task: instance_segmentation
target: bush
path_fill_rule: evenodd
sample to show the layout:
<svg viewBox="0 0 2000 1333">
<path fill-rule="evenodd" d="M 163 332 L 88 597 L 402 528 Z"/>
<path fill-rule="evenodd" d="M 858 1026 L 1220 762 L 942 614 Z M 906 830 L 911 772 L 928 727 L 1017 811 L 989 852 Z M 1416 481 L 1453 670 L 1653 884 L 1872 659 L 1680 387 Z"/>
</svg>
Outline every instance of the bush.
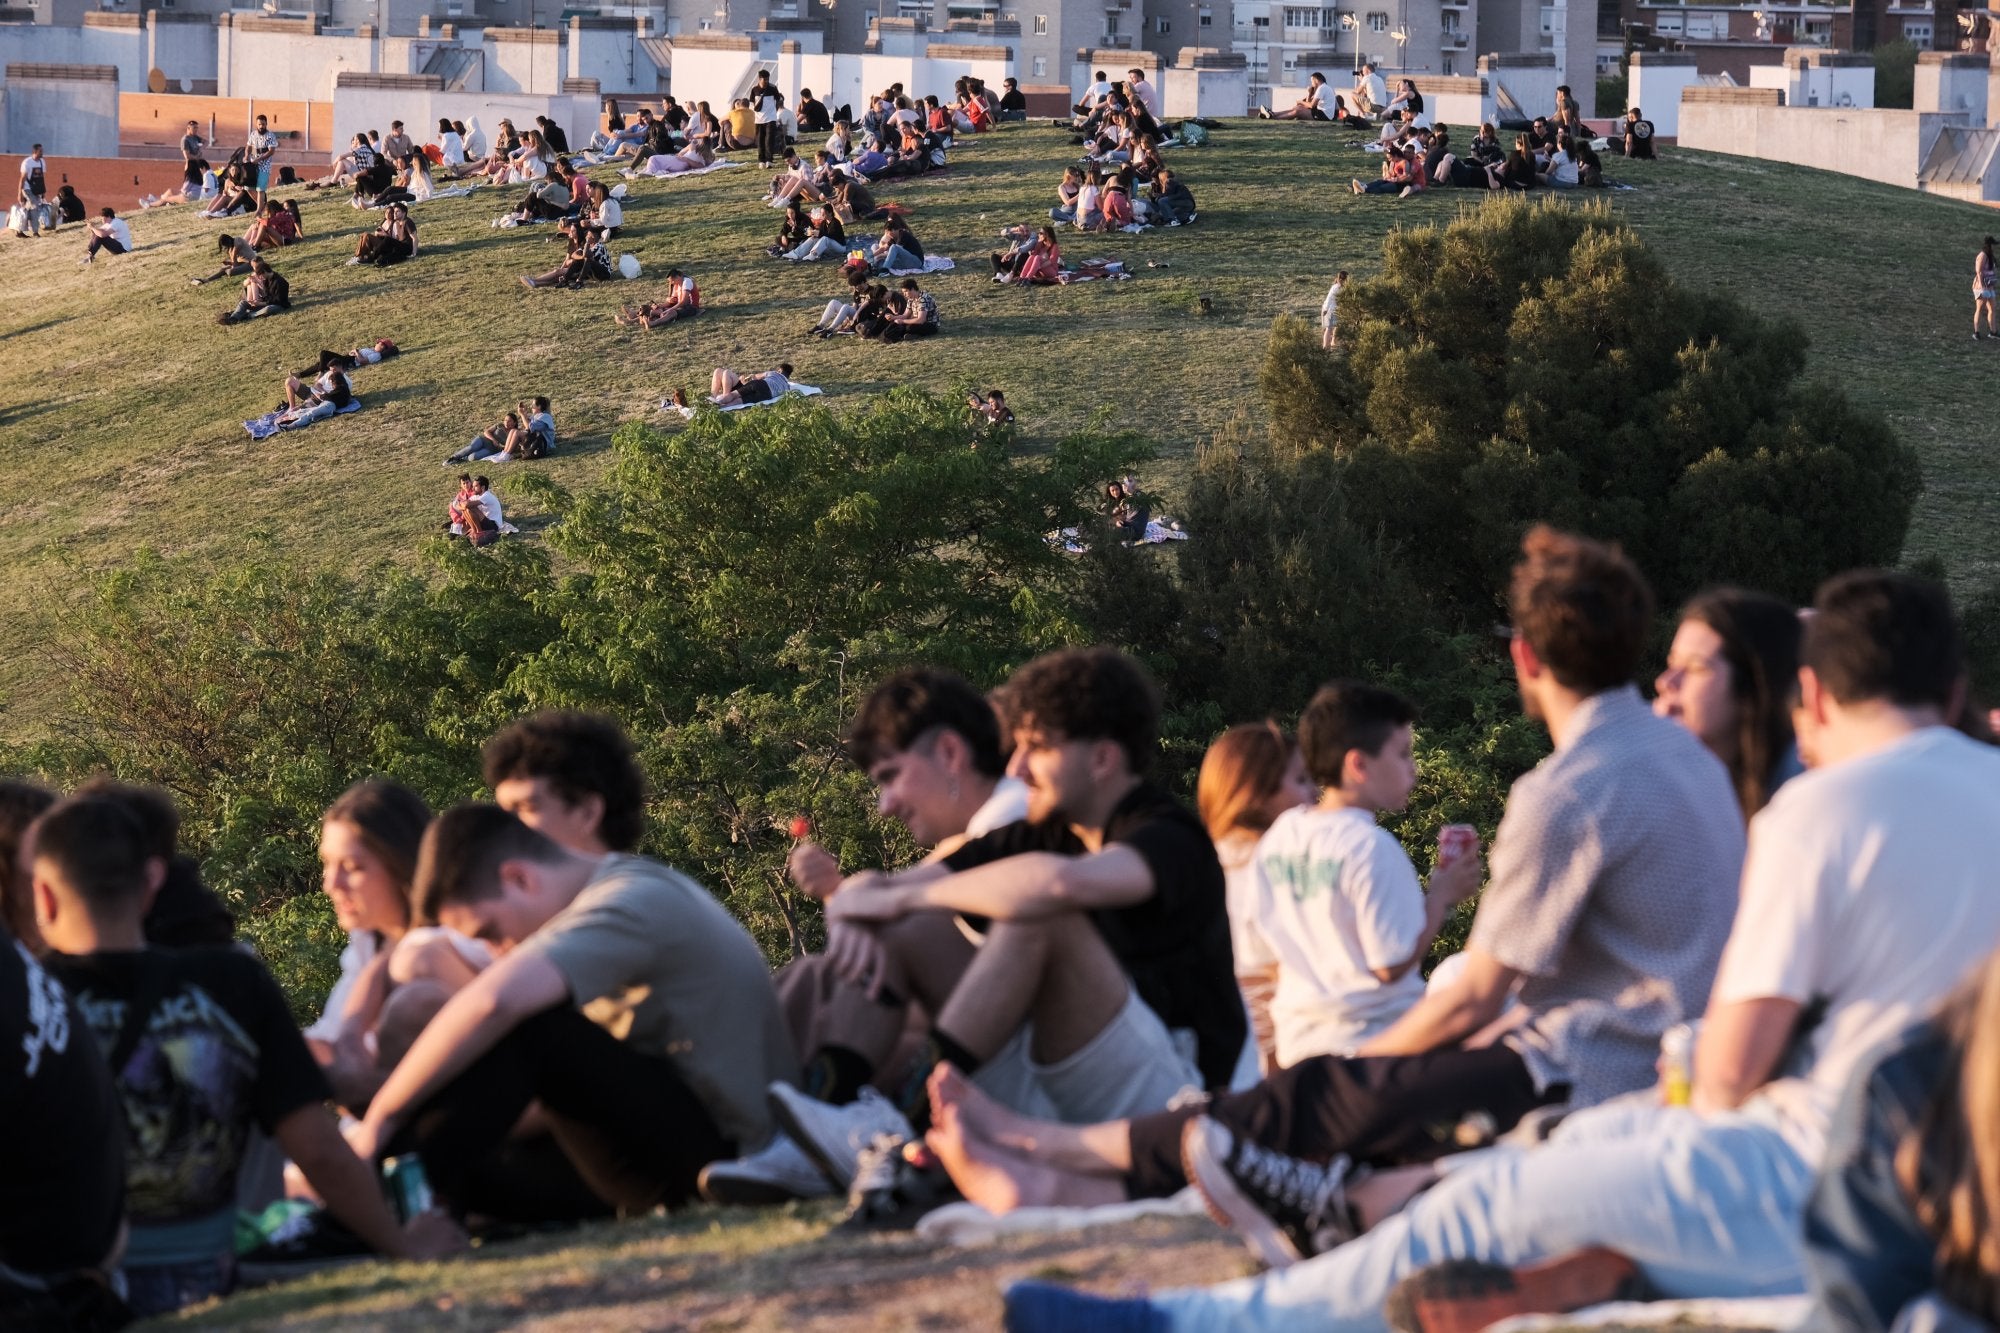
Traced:
<svg viewBox="0 0 2000 1333">
<path fill-rule="evenodd" d="M 1878 45 L 1871 54 L 1875 68 L 1874 105 L 1879 108 L 1911 109 L 1914 101 L 1914 74 L 1919 52 L 1917 47 L 1907 40 L 1899 39 Z"/>
</svg>

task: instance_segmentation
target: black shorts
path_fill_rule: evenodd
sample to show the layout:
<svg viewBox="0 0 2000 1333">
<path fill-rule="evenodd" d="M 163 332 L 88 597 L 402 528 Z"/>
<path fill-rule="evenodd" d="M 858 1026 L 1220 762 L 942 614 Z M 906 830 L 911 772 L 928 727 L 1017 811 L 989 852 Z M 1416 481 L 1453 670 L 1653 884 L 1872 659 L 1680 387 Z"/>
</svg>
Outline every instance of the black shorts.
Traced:
<svg viewBox="0 0 2000 1333">
<path fill-rule="evenodd" d="M 769 401 L 772 397 L 772 388 L 768 380 L 760 378 L 752 378 L 739 381 L 738 391 L 740 398 L 746 403 L 755 403 Z"/>
</svg>

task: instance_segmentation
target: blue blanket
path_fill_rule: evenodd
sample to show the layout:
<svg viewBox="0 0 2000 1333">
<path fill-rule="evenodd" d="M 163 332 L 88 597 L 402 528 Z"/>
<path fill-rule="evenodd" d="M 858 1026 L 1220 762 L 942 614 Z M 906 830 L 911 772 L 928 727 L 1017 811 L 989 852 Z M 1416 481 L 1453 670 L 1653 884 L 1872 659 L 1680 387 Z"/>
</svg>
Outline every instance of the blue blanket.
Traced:
<svg viewBox="0 0 2000 1333">
<path fill-rule="evenodd" d="M 295 411 L 278 409 L 257 418 L 247 420 L 242 424 L 254 440 L 264 440 L 282 431 L 302 428 L 336 414 L 348 414 L 359 411 L 363 405 L 358 399 L 337 410 L 324 403 Z"/>
</svg>

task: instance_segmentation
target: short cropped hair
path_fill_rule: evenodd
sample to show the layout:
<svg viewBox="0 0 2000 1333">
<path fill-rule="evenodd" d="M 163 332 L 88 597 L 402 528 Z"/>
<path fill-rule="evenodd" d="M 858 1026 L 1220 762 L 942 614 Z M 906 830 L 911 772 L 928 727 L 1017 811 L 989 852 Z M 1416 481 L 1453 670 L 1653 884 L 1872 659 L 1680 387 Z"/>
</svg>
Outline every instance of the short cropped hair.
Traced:
<svg viewBox="0 0 2000 1333">
<path fill-rule="evenodd" d="M 927 668 L 915 668 L 895 673 L 876 686 L 862 702 L 845 738 L 847 751 L 854 763 L 866 772 L 893 754 L 908 751 L 928 734 L 941 729 L 955 732 L 968 746 L 975 772 L 997 779 L 1004 771 L 1004 751 L 995 710 L 979 692 L 955 674 Z"/>
<path fill-rule="evenodd" d="M 1859 570 L 1837 575 L 1821 585 L 1815 597 L 1815 612 L 1805 627 L 1801 658 L 1832 698 L 1843 704 L 1880 701 L 1899 706 L 1947 706 L 1966 668 L 1963 638 L 1947 591 L 1938 583 L 1896 571 Z"/>
<path fill-rule="evenodd" d="M 490 900 L 501 893 L 498 871 L 502 862 L 525 859 L 551 865 L 564 857 L 563 848 L 495 804 L 469 801 L 450 808 L 431 823 L 420 844 L 412 890 L 413 920 L 435 924 L 442 906 Z"/>
<path fill-rule="evenodd" d="M 1514 566 L 1508 604 L 1513 625 L 1562 687 L 1591 694 L 1632 682 L 1644 654 L 1655 609 L 1653 593 L 1634 564 L 1618 548 L 1538 524 L 1522 538 L 1522 559 Z"/>
<path fill-rule="evenodd" d="M 78 797 L 100 797 L 122 802 L 139 822 L 146 836 L 147 855 L 168 862 L 177 854 L 180 817 L 171 797 L 158 787 L 122 783 L 108 776 L 98 776 L 87 781 L 71 794 Z"/>
<path fill-rule="evenodd" d="M 633 747 L 617 723 L 601 715 L 548 709 L 517 721 L 492 737 L 483 749 L 484 777 L 489 790 L 512 778 L 544 779 L 558 796 L 573 806 L 589 794 L 601 797 L 604 807 L 597 835 L 605 845 L 619 852 L 636 848 L 644 829 L 644 780 L 634 756 Z"/>
<path fill-rule="evenodd" d="M 1160 693 L 1150 673 L 1135 659 L 1110 647 L 1058 650 L 1032 660 L 1015 673 L 1005 687 L 1005 709 L 1016 728 L 1041 728 L 1065 740 L 1110 740 L 1120 745 L 1134 774 L 1148 771 L 1157 754 Z"/>
<path fill-rule="evenodd" d="M 1413 702 L 1392 690 L 1352 680 L 1340 680 L 1323 685 L 1310 700 L 1299 722 L 1299 747 L 1308 773 L 1318 786 L 1340 788 L 1346 755 L 1355 749 L 1371 756 L 1379 754 L 1387 740 L 1400 727 L 1413 724 L 1419 715 Z"/>
<path fill-rule="evenodd" d="M 23 837 L 34 821 L 57 802 L 56 794 L 32 782 L 14 779 L 0 779 L 0 922 L 17 938 L 31 941 L 37 938 L 31 897 L 25 883 L 20 882 L 18 860 Z"/>
<path fill-rule="evenodd" d="M 64 885 L 82 899 L 91 914 L 141 906 L 149 884 L 147 864 L 152 854 L 148 830 L 126 802 L 105 794 L 65 798 L 40 816 L 33 826 L 34 864 L 51 863 Z"/>
</svg>

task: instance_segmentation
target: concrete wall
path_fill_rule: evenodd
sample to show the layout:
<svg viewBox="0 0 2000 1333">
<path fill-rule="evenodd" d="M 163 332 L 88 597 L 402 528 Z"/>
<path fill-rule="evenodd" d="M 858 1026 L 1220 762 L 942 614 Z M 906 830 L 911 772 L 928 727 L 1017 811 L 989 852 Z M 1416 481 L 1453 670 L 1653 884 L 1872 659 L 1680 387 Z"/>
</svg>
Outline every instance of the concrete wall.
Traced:
<svg viewBox="0 0 2000 1333">
<path fill-rule="evenodd" d="M 0 24 L 0 64 L 81 65 L 113 67 L 119 91 L 145 92 L 148 68 L 145 32 L 135 15 L 91 15 L 93 21 L 83 26 L 60 27 L 37 24 Z"/>
<path fill-rule="evenodd" d="M 481 33 L 485 56 L 485 88 L 492 92 L 550 94 L 559 91 L 566 64 L 562 33 L 558 31 L 520 28 L 487 28 Z"/>
<path fill-rule="evenodd" d="M 605 95 L 654 94 L 660 89 L 659 73 L 640 45 L 640 39 L 653 35 L 650 19 L 614 19 L 592 20 L 579 17 L 571 19 L 566 50 L 566 76 L 572 78 L 595 78 Z"/>
<path fill-rule="evenodd" d="M 1211 118 L 1240 115 L 1248 108 L 1250 93 L 1250 71 L 1242 55 L 1206 48 L 1183 48 L 1170 66 L 1147 76 L 1160 82 L 1163 115 L 1174 119 L 1195 116 Z"/>
<path fill-rule="evenodd" d="M 1683 90 L 1699 84 L 1701 77 L 1694 56 L 1678 53 L 1642 52 L 1634 52 L 1631 59 L 1628 80 L 1628 104 L 1639 108 L 1643 117 L 1654 124 L 1656 138 L 1677 139 Z"/>
<path fill-rule="evenodd" d="M 1554 58 L 1548 55 L 1502 53 L 1482 56 L 1477 63 L 1478 76 L 1484 80 L 1489 94 L 1497 100 L 1497 91 L 1504 87 L 1528 118 L 1552 113 L 1555 102 L 1555 89 L 1561 81 Z M 1581 103 L 1583 94 L 1572 82 L 1572 88 Z"/>
<path fill-rule="evenodd" d="M 337 76 L 344 72 L 382 72 L 386 47 L 369 28 L 356 33 L 314 33 L 312 21 L 233 17 L 234 21 L 218 27 L 218 94 L 226 97 L 315 101 L 331 101 Z"/>
<path fill-rule="evenodd" d="M 34 143 L 42 143 L 47 157 L 114 157 L 118 151 L 118 71 L 108 66 L 59 65 L 12 63 L 5 66 L 8 105 L 7 130 L 12 139 L 4 146 L 9 153 L 26 153 Z"/>
<path fill-rule="evenodd" d="M 1907 110 L 1817 108 L 1749 105 L 1739 102 L 1689 100 L 1679 108 L 1679 145 L 1685 147 L 1813 167 L 1909 188 L 1916 188 L 1918 171 L 1943 127 L 1968 122 L 1963 115 Z"/>
<path fill-rule="evenodd" d="M 193 91 L 197 88 L 212 88 L 218 79 L 218 43 L 214 19 L 204 15 L 183 15 L 155 9 L 146 14 L 147 61 L 149 69 L 157 69 L 167 78 L 169 91 Z M 185 90 L 180 86 L 184 80 L 188 86 Z"/>
<path fill-rule="evenodd" d="M 1986 123 L 1989 108 L 1988 87 L 1991 64 L 1989 57 L 1968 53 L 1929 51 L 1919 54 L 1915 74 L 1913 109 L 1967 113 L 1978 124 Z"/>
<path fill-rule="evenodd" d="M 434 141 L 437 121 L 443 117 L 479 123 L 490 145 L 501 119 L 511 119 L 517 129 L 533 128 L 536 115 L 547 115 L 565 130 L 574 148 L 580 148 L 600 122 L 600 99 L 594 96 L 548 95 L 488 92 L 448 92 L 392 87 L 369 87 L 344 84 L 336 88 L 333 101 L 332 145 L 335 150 L 348 144 L 356 132 L 387 129 L 391 121 L 401 119 L 415 142 Z"/>
<path fill-rule="evenodd" d="M 1863 63 L 1867 58 L 1845 58 L 1836 62 L 1806 59 L 1789 52 L 1783 64 L 1753 66 L 1749 71 L 1748 87 L 1775 88 L 1785 91 L 1785 105 L 1801 107 L 1846 107 L 1864 109 L 1874 106 L 1874 71 L 1872 62 Z"/>
</svg>

